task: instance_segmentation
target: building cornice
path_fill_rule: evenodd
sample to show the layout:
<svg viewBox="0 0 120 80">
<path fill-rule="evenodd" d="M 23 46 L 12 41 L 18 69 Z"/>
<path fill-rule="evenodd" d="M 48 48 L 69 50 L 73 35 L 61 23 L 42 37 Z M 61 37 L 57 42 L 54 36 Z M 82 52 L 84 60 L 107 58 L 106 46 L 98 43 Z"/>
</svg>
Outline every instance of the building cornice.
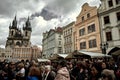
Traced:
<svg viewBox="0 0 120 80">
<path fill-rule="evenodd" d="M 104 28 L 102 29 L 105 30 L 110 29 L 110 30 L 114 27 L 112 26 L 107 26 Z"/>
<path fill-rule="evenodd" d="M 118 7 L 107 10 L 101 12 L 101 9 L 99 12 L 99 16 L 100 16 L 111 13 L 112 12 L 114 12 L 120 10 L 120 6 L 116 6 Z"/>
</svg>

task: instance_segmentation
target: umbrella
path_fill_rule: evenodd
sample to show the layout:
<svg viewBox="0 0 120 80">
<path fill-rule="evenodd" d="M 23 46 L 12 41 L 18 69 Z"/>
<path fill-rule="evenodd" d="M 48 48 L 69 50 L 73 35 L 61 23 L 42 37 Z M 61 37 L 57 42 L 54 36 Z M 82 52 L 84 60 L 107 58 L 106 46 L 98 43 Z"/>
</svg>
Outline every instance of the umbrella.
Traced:
<svg viewBox="0 0 120 80">
<path fill-rule="evenodd" d="M 73 53 L 69 53 L 65 58 L 67 59 L 74 58 L 75 58 Z"/>
</svg>

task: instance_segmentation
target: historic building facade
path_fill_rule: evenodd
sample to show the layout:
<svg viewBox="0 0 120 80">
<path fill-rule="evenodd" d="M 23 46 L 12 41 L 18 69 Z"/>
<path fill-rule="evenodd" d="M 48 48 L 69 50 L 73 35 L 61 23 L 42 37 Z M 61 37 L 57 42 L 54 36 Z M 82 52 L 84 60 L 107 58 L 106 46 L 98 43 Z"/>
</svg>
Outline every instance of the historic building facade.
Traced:
<svg viewBox="0 0 120 80">
<path fill-rule="evenodd" d="M 74 40 L 73 31 L 73 27 L 75 22 L 72 22 L 67 25 L 63 27 L 63 32 L 64 46 L 64 52 L 67 53 L 72 53 L 74 50 Z"/>
<path fill-rule="evenodd" d="M 25 21 L 25 26 L 24 24 L 22 29 L 18 27 L 18 23 L 16 17 L 16 15 L 13 21 L 11 25 L 10 23 L 9 29 L 9 33 L 6 43 L 5 49 L 12 49 L 12 54 L 11 58 L 13 59 L 20 60 L 24 59 L 22 60 L 27 60 L 38 59 L 36 58 L 40 57 L 41 51 L 39 53 L 39 51 L 36 47 L 32 46 L 30 41 L 31 35 L 32 30 L 31 25 L 29 18 L 29 16 L 26 22 Z"/>
<path fill-rule="evenodd" d="M 58 27 L 54 29 L 49 29 L 51 30 L 44 32 L 46 33 L 43 33 L 42 45 L 43 49 L 43 54 L 42 54 L 44 58 L 48 58 L 55 54 L 63 53 L 63 34 L 62 33 L 63 31 L 61 27 Z"/>
<path fill-rule="evenodd" d="M 2 61 L 6 59 L 12 59 L 12 53 L 13 53 L 12 49 L 8 48 L 7 49 L 1 48 L 0 49 L 0 60 Z"/>
<path fill-rule="evenodd" d="M 88 3 L 85 3 L 82 7 L 82 9 L 76 20 L 74 28 L 74 32 L 72 33 L 74 33 L 75 49 L 76 50 L 82 50 L 95 52 L 99 52 L 101 51 L 100 48 L 101 39 L 100 38 L 99 21 L 97 11 L 97 7 L 93 7 L 88 5 Z"/>
<path fill-rule="evenodd" d="M 30 39 L 32 30 L 31 25 L 29 19 L 29 17 L 27 20 L 25 24 L 25 26 L 23 26 L 23 34 L 22 31 L 18 26 L 17 24 L 16 15 L 13 21 L 11 26 L 11 24 L 10 23 L 9 30 L 9 35 L 6 42 L 6 48 L 10 48 L 23 47 L 30 47 L 31 45 Z"/>
<path fill-rule="evenodd" d="M 112 49 L 116 47 L 120 47 L 120 0 L 101 0 L 101 4 L 98 11 L 99 15 L 100 26 L 101 32 L 101 37 L 102 43 L 106 43 L 106 42 L 108 43 L 108 47 L 107 52 L 108 52 Z"/>
</svg>

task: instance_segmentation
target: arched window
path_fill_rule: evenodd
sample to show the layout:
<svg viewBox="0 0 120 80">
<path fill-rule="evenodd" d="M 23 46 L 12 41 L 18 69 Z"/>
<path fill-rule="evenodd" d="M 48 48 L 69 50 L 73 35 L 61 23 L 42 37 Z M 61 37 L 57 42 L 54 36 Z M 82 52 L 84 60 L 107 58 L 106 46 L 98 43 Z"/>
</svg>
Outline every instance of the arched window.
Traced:
<svg viewBox="0 0 120 80">
<path fill-rule="evenodd" d="M 20 46 L 20 42 L 16 42 L 16 45 L 19 46 Z"/>
<path fill-rule="evenodd" d="M 13 31 L 12 30 L 11 35 L 13 35 Z"/>
<path fill-rule="evenodd" d="M 25 32 L 25 36 L 29 35 L 28 34 L 28 32 Z"/>
</svg>

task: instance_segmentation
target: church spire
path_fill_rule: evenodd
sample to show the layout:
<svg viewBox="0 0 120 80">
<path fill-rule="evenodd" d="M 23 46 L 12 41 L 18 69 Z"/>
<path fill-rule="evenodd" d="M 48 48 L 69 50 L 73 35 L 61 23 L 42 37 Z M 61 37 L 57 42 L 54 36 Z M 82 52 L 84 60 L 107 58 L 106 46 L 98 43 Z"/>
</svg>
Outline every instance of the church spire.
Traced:
<svg viewBox="0 0 120 80">
<path fill-rule="evenodd" d="M 29 15 L 28 18 L 26 22 L 26 27 L 30 27 L 31 26 L 29 18 Z"/>
<path fill-rule="evenodd" d="M 15 17 L 12 23 L 12 27 L 15 28 L 17 28 L 17 23 L 16 14 Z"/>
</svg>

